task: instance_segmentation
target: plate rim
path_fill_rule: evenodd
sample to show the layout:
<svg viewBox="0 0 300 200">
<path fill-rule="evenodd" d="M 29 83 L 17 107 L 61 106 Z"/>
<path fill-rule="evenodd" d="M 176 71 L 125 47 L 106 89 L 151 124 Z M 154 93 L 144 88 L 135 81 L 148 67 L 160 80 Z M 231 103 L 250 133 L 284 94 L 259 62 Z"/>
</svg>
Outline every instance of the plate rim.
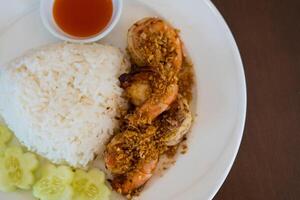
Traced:
<svg viewBox="0 0 300 200">
<path fill-rule="evenodd" d="M 227 36 L 226 36 L 229 40 L 231 47 L 234 52 L 234 59 L 238 65 L 237 69 L 239 74 L 239 77 L 241 80 L 238 81 L 243 85 L 240 85 L 241 98 L 241 106 L 240 104 L 241 111 L 239 115 L 240 115 L 238 119 L 240 123 L 237 123 L 236 132 L 240 133 L 238 134 L 239 137 L 235 137 L 235 147 L 233 152 L 233 155 L 227 166 L 225 172 L 224 170 L 223 176 L 219 178 L 218 184 L 214 185 L 214 190 L 213 188 L 211 195 L 207 199 L 212 200 L 218 192 L 224 183 L 231 170 L 234 163 L 237 157 L 240 148 L 244 133 L 246 120 L 247 108 L 247 85 L 244 67 L 243 61 L 237 44 L 234 36 L 231 30 L 224 17 L 213 3 L 211 0 L 204 0 L 204 1 L 211 10 L 220 24 L 223 24 L 223 28 L 227 32 Z M 197 185 L 194 186 L 197 187 Z"/>
</svg>

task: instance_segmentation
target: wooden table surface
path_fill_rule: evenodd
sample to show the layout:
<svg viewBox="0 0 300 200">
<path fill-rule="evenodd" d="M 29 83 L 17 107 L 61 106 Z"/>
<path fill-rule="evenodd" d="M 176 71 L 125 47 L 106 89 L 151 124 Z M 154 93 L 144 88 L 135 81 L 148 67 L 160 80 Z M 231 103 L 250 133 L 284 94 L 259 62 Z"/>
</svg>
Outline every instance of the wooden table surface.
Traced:
<svg viewBox="0 0 300 200">
<path fill-rule="evenodd" d="M 229 175 L 214 200 L 300 200 L 300 0 L 212 0 L 224 17 L 233 33 L 241 53 L 247 82 L 248 104 L 246 125 L 242 142 L 237 158 Z"/>
</svg>

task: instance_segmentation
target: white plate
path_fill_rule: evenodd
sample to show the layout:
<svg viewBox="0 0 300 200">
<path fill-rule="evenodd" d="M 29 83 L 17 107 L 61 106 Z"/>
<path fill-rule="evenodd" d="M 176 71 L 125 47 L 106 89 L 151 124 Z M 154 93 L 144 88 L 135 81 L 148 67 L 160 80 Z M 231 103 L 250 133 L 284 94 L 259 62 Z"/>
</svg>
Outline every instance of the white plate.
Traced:
<svg viewBox="0 0 300 200">
<path fill-rule="evenodd" d="M 246 89 L 243 68 L 238 49 L 230 31 L 221 16 L 209 0 L 126 0 L 124 4 L 123 16 L 114 31 L 102 41 L 124 48 L 126 44 L 126 33 L 129 26 L 135 21 L 145 16 L 153 16 L 157 15 L 165 18 L 181 30 L 181 34 L 187 50 L 195 65 L 196 77 L 196 92 L 194 96 L 196 105 L 195 110 L 197 116 L 189 140 L 189 150 L 187 154 L 179 157 L 176 164 L 161 178 L 155 178 L 148 184 L 140 198 L 144 200 L 151 200 L 155 199 L 164 200 L 203 200 L 212 199 L 224 181 L 232 165 L 238 150 L 242 136 L 246 111 Z M 48 43 L 58 41 L 46 31 L 41 22 L 38 10 L 31 11 L 0 33 L 0 63 L 5 63 L 18 56 L 28 49 Z M 28 192 L 8 194 L 0 193 L 0 199 L 15 200 L 29 200 L 33 199 Z"/>
</svg>

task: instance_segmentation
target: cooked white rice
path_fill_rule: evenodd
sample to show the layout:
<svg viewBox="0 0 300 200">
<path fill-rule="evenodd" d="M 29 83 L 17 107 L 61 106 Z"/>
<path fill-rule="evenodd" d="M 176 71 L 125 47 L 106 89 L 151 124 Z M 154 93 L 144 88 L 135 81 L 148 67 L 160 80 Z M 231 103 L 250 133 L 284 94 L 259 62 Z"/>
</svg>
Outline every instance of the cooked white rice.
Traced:
<svg viewBox="0 0 300 200">
<path fill-rule="evenodd" d="M 110 136 L 117 125 L 115 118 L 118 113 L 119 108 L 125 104 L 121 96 L 122 91 L 118 82 L 118 76 L 126 70 L 127 66 L 122 54 L 117 48 L 96 44 L 81 45 L 64 43 L 47 46 L 23 56 L 0 71 L 0 114 L 19 140 L 28 148 L 56 163 L 66 162 L 74 167 L 85 166 L 94 158 L 95 154 L 103 152 L 104 144 Z"/>
</svg>

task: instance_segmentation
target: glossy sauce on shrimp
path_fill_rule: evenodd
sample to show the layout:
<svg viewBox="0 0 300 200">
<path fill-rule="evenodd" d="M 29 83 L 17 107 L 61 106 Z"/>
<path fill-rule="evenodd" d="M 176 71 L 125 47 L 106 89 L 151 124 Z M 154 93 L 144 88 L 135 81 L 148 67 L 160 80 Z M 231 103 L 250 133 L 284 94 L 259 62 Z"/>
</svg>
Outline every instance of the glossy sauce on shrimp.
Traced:
<svg viewBox="0 0 300 200">
<path fill-rule="evenodd" d="M 134 115 L 129 118 L 132 121 L 138 121 L 141 123 L 150 123 L 163 112 L 168 109 L 171 103 L 175 101 L 179 90 L 177 82 L 178 82 L 178 73 L 181 69 L 183 56 L 181 41 L 177 31 L 171 26 L 163 20 L 156 18 L 146 18 L 136 23 L 129 29 L 128 38 L 128 50 L 134 63 L 135 63 L 139 66 L 146 66 L 150 69 L 156 72 L 155 76 L 148 75 L 151 80 L 152 93 L 142 106 L 138 107 Z"/>
<path fill-rule="evenodd" d="M 137 22 L 129 29 L 128 38 L 128 49 L 133 65 L 131 72 L 121 75 L 119 79 L 125 94 L 131 105 L 126 115 L 122 118 L 120 130 L 111 140 L 107 146 L 104 158 L 107 169 L 111 172 L 114 178 L 111 183 L 112 187 L 120 193 L 130 197 L 136 193 L 152 176 L 157 166 L 160 156 L 165 153 L 171 148 L 179 144 L 190 128 L 192 123 L 192 115 L 189 106 L 191 95 L 192 78 L 191 67 L 187 68 L 186 62 L 183 55 L 182 48 L 182 44 L 177 30 L 163 20 L 156 18 L 146 18 Z"/>
</svg>

